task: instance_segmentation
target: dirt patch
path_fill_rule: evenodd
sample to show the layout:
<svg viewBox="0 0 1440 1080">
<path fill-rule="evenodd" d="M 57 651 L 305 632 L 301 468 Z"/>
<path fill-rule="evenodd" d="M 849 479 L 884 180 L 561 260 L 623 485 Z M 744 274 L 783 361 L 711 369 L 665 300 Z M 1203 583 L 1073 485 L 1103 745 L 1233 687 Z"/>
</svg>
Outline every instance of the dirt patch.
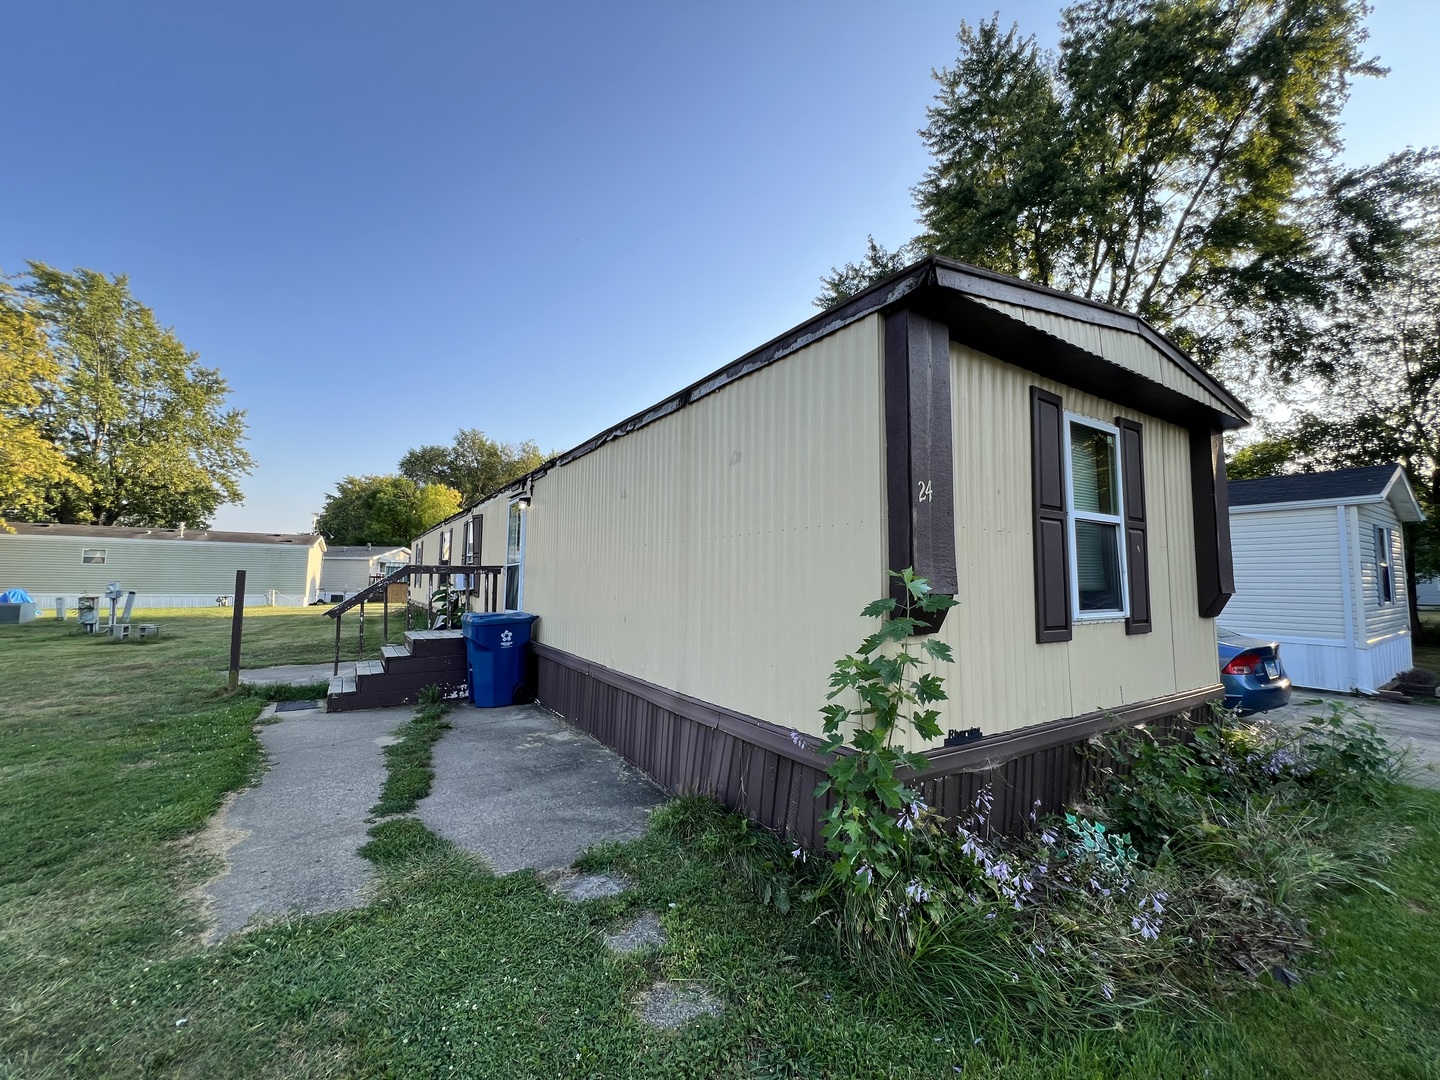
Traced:
<svg viewBox="0 0 1440 1080">
<path fill-rule="evenodd" d="M 215 882 L 230 874 L 229 851 L 250 835 L 250 830 L 230 827 L 227 823 L 232 806 L 244 789 L 228 793 L 203 829 L 175 842 L 176 851 L 187 864 L 210 866 L 218 864 L 220 868 L 184 891 L 185 898 L 195 905 L 206 928 L 201 939 L 206 946 L 215 944 L 218 939 L 215 930 L 215 900 L 208 890 Z"/>
</svg>

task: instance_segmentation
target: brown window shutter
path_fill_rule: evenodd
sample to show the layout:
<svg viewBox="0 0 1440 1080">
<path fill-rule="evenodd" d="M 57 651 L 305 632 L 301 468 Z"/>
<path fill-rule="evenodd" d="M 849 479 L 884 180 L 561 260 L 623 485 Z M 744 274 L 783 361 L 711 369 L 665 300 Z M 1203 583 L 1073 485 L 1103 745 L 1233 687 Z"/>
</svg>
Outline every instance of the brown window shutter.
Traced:
<svg viewBox="0 0 1440 1080">
<path fill-rule="evenodd" d="M 1124 501 L 1129 610 L 1126 622 L 1126 634 L 1150 633 L 1153 628 L 1149 587 L 1143 444 L 1143 428 L 1139 422 L 1120 417 L 1115 421 L 1120 433 L 1120 457 Z"/>
<path fill-rule="evenodd" d="M 1036 641 L 1042 643 L 1072 640 L 1072 634 L 1066 518 L 1063 427 L 1064 411 L 1062 398 L 1032 385 L 1031 390 L 1032 435 L 1032 480 L 1036 622 Z"/>
</svg>

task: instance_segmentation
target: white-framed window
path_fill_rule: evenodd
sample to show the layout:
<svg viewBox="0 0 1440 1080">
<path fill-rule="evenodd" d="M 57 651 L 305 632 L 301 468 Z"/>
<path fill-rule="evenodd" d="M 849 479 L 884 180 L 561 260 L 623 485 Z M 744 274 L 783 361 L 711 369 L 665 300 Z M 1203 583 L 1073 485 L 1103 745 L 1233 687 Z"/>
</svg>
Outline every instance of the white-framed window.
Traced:
<svg viewBox="0 0 1440 1080">
<path fill-rule="evenodd" d="M 452 539 L 453 529 L 447 529 L 440 534 L 439 563 L 446 565 L 450 564 L 451 560 Z"/>
<path fill-rule="evenodd" d="M 1067 492 L 1070 511 L 1067 522 L 1073 615 L 1076 620 L 1123 618 L 1128 614 L 1125 531 L 1118 428 L 1108 423 L 1069 412 L 1065 413 L 1065 451 Z"/>
<path fill-rule="evenodd" d="M 466 566 L 474 565 L 474 544 L 475 522 L 474 518 L 470 518 L 465 522 L 464 535 L 463 561 Z"/>
<path fill-rule="evenodd" d="M 1374 537 L 1378 603 L 1382 606 L 1395 603 L 1397 595 L 1395 569 L 1393 557 L 1395 530 L 1382 526 L 1375 526 L 1373 530 Z"/>
<path fill-rule="evenodd" d="M 525 533 L 525 504 L 529 500 L 515 500 L 510 502 L 507 529 L 505 579 L 505 611 L 520 610 L 523 603 L 523 556 Z"/>
<path fill-rule="evenodd" d="M 107 549 L 82 549 L 82 564 L 93 565 L 102 565 L 106 563 L 107 559 Z"/>
</svg>

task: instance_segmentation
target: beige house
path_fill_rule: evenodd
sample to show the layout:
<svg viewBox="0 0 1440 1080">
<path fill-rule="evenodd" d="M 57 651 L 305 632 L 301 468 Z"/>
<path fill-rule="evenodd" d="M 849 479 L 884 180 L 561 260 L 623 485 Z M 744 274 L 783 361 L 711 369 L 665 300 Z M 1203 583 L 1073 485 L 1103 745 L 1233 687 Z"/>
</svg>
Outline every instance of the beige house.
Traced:
<svg viewBox="0 0 1440 1080">
<path fill-rule="evenodd" d="M 0 589 L 12 587 L 27 589 L 43 610 L 53 610 L 58 596 L 73 606 L 78 595 L 102 595 L 110 581 L 137 593 L 136 605 L 143 608 L 214 606 L 221 597 L 233 601 L 236 570 L 246 569 L 246 605 L 302 606 L 313 600 L 320 583 L 324 541 L 319 535 L 153 529 L 81 525 L 12 523 L 13 533 L 0 532 Z"/>
<path fill-rule="evenodd" d="M 670 789 L 709 791 L 768 825 L 813 840 L 820 761 L 813 752 L 833 663 L 875 628 L 860 609 L 892 588 L 888 571 L 911 566 L 958 602 L 934 632 L 953 647 L 957 663 L 940 667 L 950 696 L 941 721 L 950 738 L 926 749 L 932 768 L 920 780 L 932 804 L 956 812 L 987 782 L 1004 814 L 1017 821 L 1037 800 L 1054 809 L 1084 781 L 1083 740 L 1114 724 L 1176 722 L 1220 696 L 1213 622 L 1233 590 L 1221 432 L 1247 423 L 1247 409 L 1159 333 L 1134 315 L 972 267 L 932 257 L 805 322 L 651 408 L 616 425 L 415 540 L 415 562 L 503 566 L 502 606 L 537 614 L 534 689 L 540 701 L 616 748 Z"/>
<path fill-rule="evenodd" d="M 410 550 L 405 547 L 377 547 L 373 545 L 328 546 L 324 554 L 320 584 L 316 599 L 329 603 L 343 601 L 401 566 L 410 562 Z"/>
</svg>

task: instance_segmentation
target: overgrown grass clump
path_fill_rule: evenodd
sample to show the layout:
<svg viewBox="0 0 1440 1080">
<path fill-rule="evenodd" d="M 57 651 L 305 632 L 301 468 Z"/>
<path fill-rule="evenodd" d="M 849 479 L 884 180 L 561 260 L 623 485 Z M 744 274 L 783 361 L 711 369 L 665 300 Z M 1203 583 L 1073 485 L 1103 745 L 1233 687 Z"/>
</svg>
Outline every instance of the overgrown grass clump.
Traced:
<svg viewBox="0 0 1440 1080">
<path fill-rule="evenodd" d="M 388 773 L 380 801 L 371 809 L 374 816 L 381 817 L 412 812 L 419 801 L 430 793 L 433 780 L 433 746 L 451 725 L 444 719 L 449 707 L 441 698 L 437 687 L 428 687 L 422 692 L 420 704 L 413 718 L 396 730 L 400 740 L 384 748 Z"/>
</svg>

